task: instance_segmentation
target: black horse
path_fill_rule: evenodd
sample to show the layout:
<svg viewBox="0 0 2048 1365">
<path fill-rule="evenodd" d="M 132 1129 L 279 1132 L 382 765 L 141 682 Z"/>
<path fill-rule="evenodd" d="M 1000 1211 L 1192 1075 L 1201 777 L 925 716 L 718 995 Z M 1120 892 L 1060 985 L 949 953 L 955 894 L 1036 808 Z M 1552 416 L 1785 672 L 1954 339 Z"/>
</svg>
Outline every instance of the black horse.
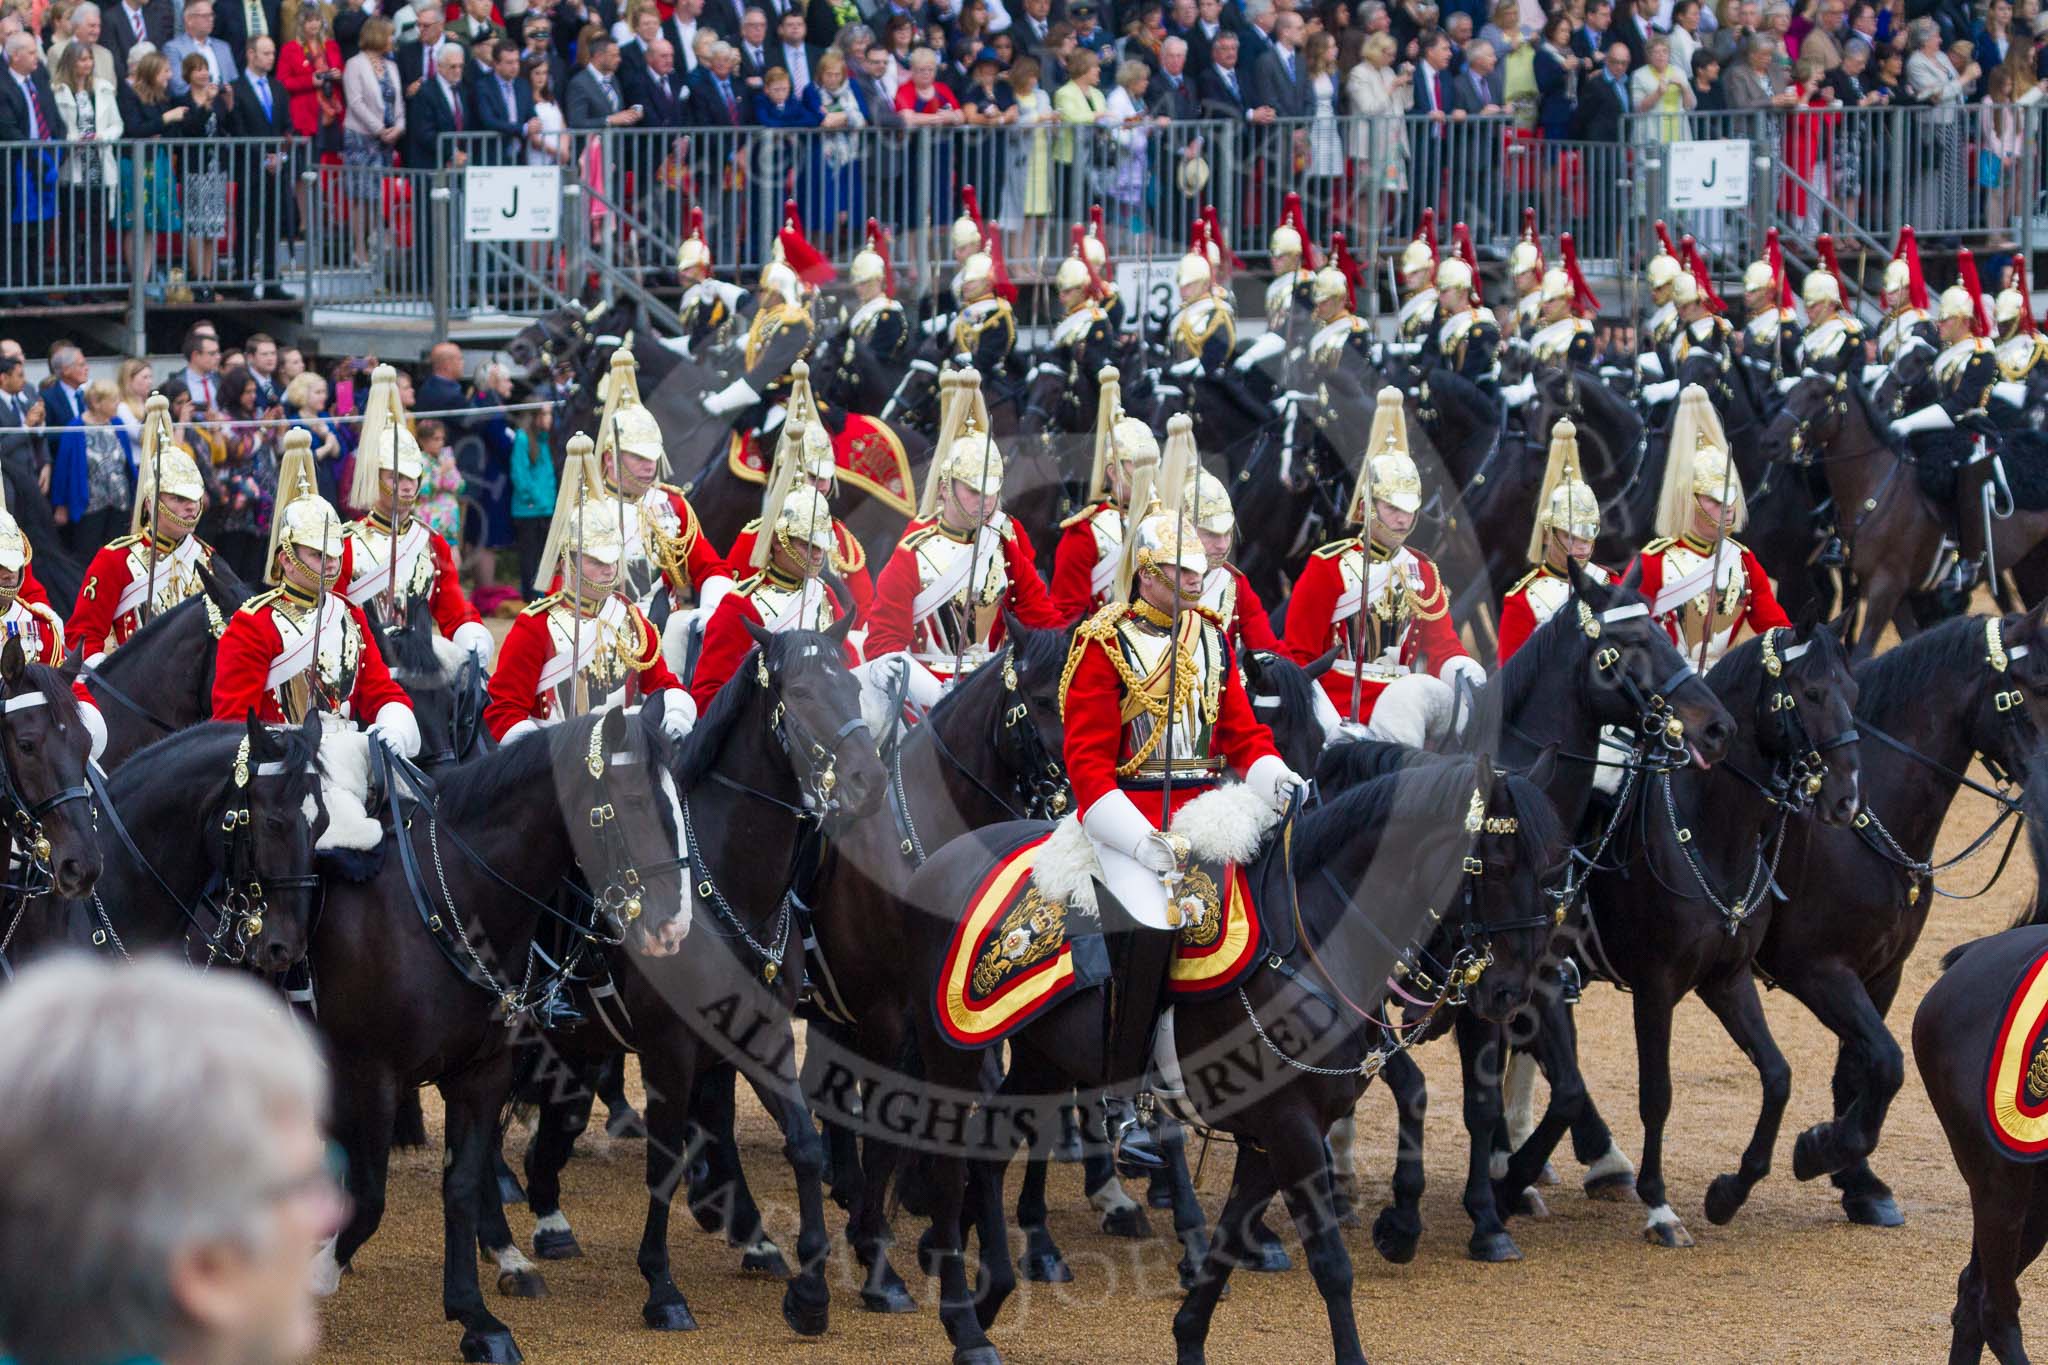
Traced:
<svg viewBox="0 0 2048 1365">
<path fill-rule="evenodd" d="M 99 705 L 109 733 L 101 764 L 111 772 L 138 750 L 170 734 L 211 718 L 216 647 L 229 619 L 250 594 L 239 581 L 201 569 L 204 590 L 150 620 L 125 643 L 84 673 L 87 685 Z"/>
<path fill-rule="evenodd" d="M 0 822 L 13 867 L 0 893 L 0 972 L 26 920 L 41 921 L 56 912 L 50 897 L 75 898 L 90 894 L 104 868 L 87 777 L 91 740 L 67 674 L 28 661 L 19 637 L 10 635 L 0 647 Z"/>
<path fill-rule="evenodd" d="M 394 1113 L 402 1090 L 433 1082 L 443 1095 L 446 1113 L 444 1311 L 462 1325 L 465 1360 L 518 1360 L 510 1332 L 486 1307 L 478 1287 L 476 1249 L 480 1243 L 499 1261 L 502 1288 L 538 1293 L 538 1277 L 512 1241 L 493 1198 L 489 1146 L 510 1081 L 509 1019 L 530 1010 L 560 972 L 575 971 L 581 952 L 558 968 L 542 965 L 532 952 L 537 927 L 554 917 L 566 918 L 573 942 L 630 942 L 638 952 L 674 954 L 689 926 L 680 823 L 668 743 L 651 720 L 611 709 L 571 721 L 438 775 L 438 796 L 387 759 L 377 766 L 392 800 L 392 824 L 375 871 L 361 883 L 330 876 L 311 950 L 318 1022 L 328 1041 L 335 1093 L 334 1135 L 347 1154 L 352 1216 L 322 1260 L 328 1289 L 381 1222 Z M 562 884 L 575 909 L 563 916 L 552 894 Z"/>
<path fill-rule="evenodd" d="M 822 1271 L 829 1243 L 823 1219 L 824 1149 L 793 1071 L 795 1049 L 790 1020 L 805 973 L 803 935 L 795 930 L 792 882 L 816 854 L 817 826 L 856 820 L 880 801 L 885 780 L 860 710 L 858 685 L 840 662 L 846 621 L 826 633 L 754 629 L 756 648 L 704 714 L 677 757 L 678 804 L 706 948 L 654 961 L 610 957 L 617 1002 L 585 1002 L 612 1022 L 550 1039 L 569 1060 L 594 1067 L 616 1050 L 612 1030 L 639 1053 L 647 1095 L 646 1180 L 649 1198 L 638 1262 L 650 1289 L 642 1320 L 658 1331 L 692 1330 L 697 1324 L 669 1269 L 668 1228 L 674 1189 L 700 1145 L 689 1141 L 693 1102 L 707 1092 L 699 1080 L 722 1065 L 743 1073 L 778 1122 L 797 1182 L 802 1213 L 797 1272 L 786 1288 L 783 1312 L 792 1329 L 811 1336 L 826 1330 L 830 1302 Z M 575 1134 L 557 1103 L 545 1105 L 527 1164 L 529 1203 L 539 1219 L 535 1248 L 545 1256 L 575 1255 L 572 1229 L 561 1211 L 559 1178 Z M 748 1246 L 761 1240 L 758 1213 L 746 1224 L 729 1200 L 721 1217 L 728 1235 Z"/>
</svg>

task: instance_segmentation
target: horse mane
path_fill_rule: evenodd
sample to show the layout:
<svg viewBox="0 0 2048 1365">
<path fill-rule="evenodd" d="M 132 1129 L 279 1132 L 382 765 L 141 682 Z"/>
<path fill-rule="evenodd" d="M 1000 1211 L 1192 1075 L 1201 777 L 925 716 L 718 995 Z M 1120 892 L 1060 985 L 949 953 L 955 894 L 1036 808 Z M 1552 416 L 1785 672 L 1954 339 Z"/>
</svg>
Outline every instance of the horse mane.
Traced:
<svg viewBox="0 0 2048 1365">
<path fill-rule="evenodd" d="M 1967 676 L 1972 664 L 1982 661 L 1984 645 L 1984 616 L 1954 617 L 1857 666 L 1855 673 L 1860 691 L 1858 713 L 1880 723 L 1904 708 L 1922 704 L 1925 697 L 1960 675 Z"/>
<path fill-rule="evenodd" d="M 405 675 L 404 681 L 416 686 L 427 687 L 447 684 L 447 675 L 436 646 L 438 627 L 431 615 L 430 605 L 424 596 L 416 596 L 408 603 L 405 618 L 398 629 L 373 629 L 372 634 L 378 639 L 380 651 L 389 667 Z"/>
<path fill-rule="evenodd" d="M 1008 633 L 1008 647 L 1018 651 L 1019 671 L 1036 676 L 1041 669 L 1057 673 L 1063 669 L 1070 650 L 1073 633 L 1071 628 L 1046 627 Z M 974 670 L 957 686 L 951 689 L 930 709 L 925 718 L 925 724 L 942 722 L 956 710 L 966 711 L 984 703 L 979 693 L 1000 687 L 1001 666 L 991 659 L 988 664 Z"/>
<path fill-rule="evenodd" d="M 799 644 L 825 651 L 835 660 L 842 658 L 840 643 L 821 632 L 792 629 L 772 634 L 766 646 L 757 644 L 741 661 L 732 678 L 722 685 L 687 737 L 673 752 L 672 767 L 678 786 L 686 792 L 709 776 L 731 734 L 737 729 L 736 721 L 759 685 L 755 678 L 757 658 L 765 647 L 771 671 L 777 668 Z"/>
<path fill-rule="evenodd" d="M 1755 636 L 1728 650 L 1709 670 L 1706 680 L 1716 693 L 1725 696 L 1746 695 L 1760 691 L 1763 679 L 1762 642 L 1763 636 Z"/>
<path fill-rule="evenodd" d="M 140 660 L 151 656 L 156 636 L 170 633 L 179 627 L 185 617 L 202 610 L 203 593 L 187 598 L 168 610 L 152 617 L 129 637 L 121 649 L 112 651 L 96 666 L 95 671 L 105 672 L 114 662 L 131 659 Z M 126 646 L 139 643 L 143 648 L 131 651 Z"/>
<path fill-rule="evenodd" d="M 1876 410 L 1873 398 L 1860 383 L 1851 382 L 1841 387 L 1846 388 L 1873 435 L 1883 449 L 1896 454 L 1900 447 L 1890 434 L 1890 420 Z"/>
<path fill-rule="evenodd" d="M 71 677 L 58 669 L 43 665 L 30 663 L 25 666 L 23 675 L 24 681 L 42 695 L 58 717 L 67 722 L 77 719 L 78 699 L 73 691 Z"/>
<path fill-rule="evenodd" d="M 1265 651 L 1248 651 L 1256 655 L 1261 690 L 1269 690 L 1279 698 L 1281 713 L 1291 719 L 1302 718 L 1312 723 L 1315 712 L 1315 693 L 1319 685 L 1302 666 L 1283 652 Z"/>
<path fill-rule="evenodd" d="M 1490 743 L 1505 730 L 1510 700 L 1518 702 L 1533 694 L 1542 678 L 1570 663 L 1566 656 L 1585 638 L 1576 616 L 1579 598 L 1575 592 L 1551 617 L 1540 625 L 1476 694 L 1472 714 L 1464 729 L 1467 744 Z"/>
<path fill-rule="evenodd" d="M 1364 741 L 1335 747 L 1341 751 L 1363 751 L 1346 754 L 1342 762 L 1369 777 L 1302 816 L 1296 827 L 1293 856 L 1298 866 L 1309 867 L 1328 861 L 1345 843 L 1382 831 L 1398 812 L 1409 819 L 1462 820 L 1477 782 L 1479 760 L 1470 756 L 1433 754 L 1397 745 Z M 1555 808 L 1540 786 L 1520 774 L 1504 773 L 1496 781 L 1504 784 L 1518 824 L 1517 843 L 1526 856 L 1526 864 L 1548 871 L 1561 864 L 1567 844 L 1565 830 Z"/>
<path fill-rule="evenodd" d="M 131 784 L 155 784 L 182 765 L 201 770 L 217 766 L 223 781 L 241 741 L 250 734 L 246 723 L 231 721 L 207 721 L 175 731 L 137 751 L 108 777 L 110 791 L 118 793 Z M 312 783 L 306 769 L 317 759 L 316 744 L 297 726 L 267 726 L 270 742 L 283 746 L 283 775 L 311 789 Z"/>
<path fill-rule="evenodd" d="M 1632 440 L 1640 433 L 1643 423 L 1640 415 L 1629 405 L 1595 372 L 1575 370 L 1571 377 L 1582 408 L 1596 411 L 1599 418 L 1616 426 Z"/>
<path fill-rule="evenodd" d="M 602 720 L 603 712 L 596 711 L 550 727 L 476 759 L 436 772 L 437 812 L 451 821 L 492 814 L 504 802 L 539 785 L 553 789 L 555 757 L 566 747 L 581 748 L 588 743 L 591 728 Z"/>
</svg>

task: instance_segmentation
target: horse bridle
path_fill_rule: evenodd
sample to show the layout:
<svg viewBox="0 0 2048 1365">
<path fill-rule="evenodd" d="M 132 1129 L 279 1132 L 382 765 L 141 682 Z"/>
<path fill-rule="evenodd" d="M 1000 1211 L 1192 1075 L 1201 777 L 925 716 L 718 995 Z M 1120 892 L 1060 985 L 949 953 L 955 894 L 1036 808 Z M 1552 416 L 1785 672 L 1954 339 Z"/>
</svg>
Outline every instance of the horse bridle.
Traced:
<svg viewBox="0 0 2048 1365">
<path fill-rule="evenodd" d="M 852 735 L 870 733 L 865 718 L 857 714 L 837 727 L 828 741 L 820 741 L 787 705 L 775 683 L 764 651 L 756 650 L 756 682 L 774 698 L 769 719 L 770 729 L 782 750 L 797 768 L 803 806 L 799 813 L 821 822 L 842 810 L 837 791 L 836 759 L 840 750 Z M 818 646 L 804 646 L 808 652 Z"/>
<path fill-rule="evenodd" d="M 609 937 L 595 931 L 594 925 L 584 936 L 609 948 L 623 944 L 626 928 L 638 920 L 643 912 L 643 891 L 649 879 L 687 868 L 689 859 L 682 855 L 642 864 L 633 861 L 608 790 L 609 767 L 633 761 L 629 754 L 606 755 L 603 740 L 603 724 L 593 725 L 585 765 L 595 784 L 594 795 L 586 819 L 600 852 L 608 881 L 588 893 L 593 907 L 607 919 L 617 932 Z"/>
<path fill-rule="evenodd" d="M 55 881 L 49 863 L 53 849 L 42 824 L 45 817 L 71 801 L 92 801 L 93 794 L 87 782 L 64 788 L 39 802 L 30 802 L 22 791 L 14 769 L 13 759 L 0 750 L 0 809 L 15 846 L 27 860 L 22 883 L 9 887 L 28 899 L 48 895 Z M 50 699 L 39 689 L 33 688 L 0 701 L 0 717 L 12 716 L 15 712 L 47 706 Z M 11 731 L 12 721 L 3 722 Z M 90 776 L 90 760 L 85 767 Z"/>
<path fill-rule="evenodd" d="M 1820 462 L 1813 452 L 1819 444 L 1811 439 L 1813 428 L 1822 423 L 1837 423 L 1846 419 L 1849 401 L 1844 389 L 1847 380 L 1845 376 L 1829 386 L 1827 399 L 1819 411 L 1805 416 L 1795 416 L 1793 432 L 1788 439 L 1788 447 L 1793 456 L 1791 463 L 1798 467 L 1809 468 Z M 1812 377 L 1826 378 L 1818 372 L 1810 372 Z M 1790 413 L 1789 406 L 1781 411 Z"/>
<path fill-rule="evenodd" d="M 1777 637 L 1792 634 L 1787 627 L 1775 627 L 1765 632 L 1760 641 L 1767 684 L 1758 694 L 1759 735 L 1776 734 L 1777 765 L 1771 780 L 1776 799 L 1791 810 L 1804 810 L 1819 793 L 1824 781 L 1829 752 L 1858 742 L 1861 736 L 1853 720 L 1837 733 L 1817 742 L 1811 737 L 1797 698 L 1783 679 L 1786 665 L 1799 659 L 1812 645 L 1811 641 L 1788 645 L 1780 654 Z"/>
</svg>

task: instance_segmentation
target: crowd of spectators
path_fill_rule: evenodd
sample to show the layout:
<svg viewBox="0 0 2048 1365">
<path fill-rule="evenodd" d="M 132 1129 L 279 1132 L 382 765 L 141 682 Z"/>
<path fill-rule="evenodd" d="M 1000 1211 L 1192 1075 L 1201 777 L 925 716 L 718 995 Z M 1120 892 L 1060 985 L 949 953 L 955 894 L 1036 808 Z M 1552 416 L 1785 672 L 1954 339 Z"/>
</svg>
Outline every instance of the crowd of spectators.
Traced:
<svg viewBox="0 0 2048 1365">
<path fill-rule="evenodd" d="M 436 169 L 481 160 L 567 167 L 594 189 L 593 213 L 614 204 L 680 234 L 687 204 L 707 205 L 727 256 L 758 255 L 760 227 L 793 195 L 822 246 L 847 251 L 870 214 L 895 227 L 943 228 L 970 182 L 1022 263 L 1060 253 L 1063 224 L 1099 202 L 1136 245 L 1205 198 L 1253 245 L 1287 189 L 1302 189 L 1317 237 L 1384 194 L 1382 223 L 1402 230 L 1427 202 L 1503 231 L 1526 185 L 1500 184 L 1503 147 L 1608 147 L 1706 134 L 1763 109 L 1790 182 L 1851 207 L 1877 178 L 1911 168 L 1913 218 L 1931 229 L 2003 229 L 2022 211 L 2020 167 L 2048 63 L 2041 0 L 1799 0 L 1352 0 L 657 0 L 476 0 L 400 5 L 378 0 L 0 0 L 0 142 L 65 144 L 4 153 L 10 229 L 3 283 L 85 295 L 112 279 L 116 231 L 142 223 L 182 248 L 152 244 L 126 266 L 204 301 L 230 251 L 238 284 L 275 286 L 278 255 L 303 233 L 309 191 L 331 201 L 337 263 L 368 267 L 395 241 L 424 248 L 426 234 L 398 225 L 420 196 L 389 178 L 391 166 Z M 1865 111 L 1930 105 L 1905 148 L 1897 125 Z M 1597 181 L 1603 168 L 1581 158 L 1562 174 Z M 299 173 L 316 164 L 332 170 L 312 192 Z M 1498 185 L 1474 205 L 1457 186 Z M 645 134 L 596 141 L 601 128 Z"/>
<path fill-rule="evenodd" d="M 214 324 L 201 320 L 183 338 L 183 366 L 161 373 L 147 359 L 125 359 L 113 379 L 95 379 L 82 348 L 66 340 L 49 348 L 46 377 L 36 382 L 19 342 L 0 337 L 0 474 L 5 474 L 7 507 L 32 530 L 47 517 L 54 542 L 81 563 L 129 528 L 147 397 L 159 391 L 168 399 L 179 441 L 195 454 L 210 490 L 200 533 L 246 582 L 260 580 L 286 433 L 303 428 L 311 438 L 320 493 L 349 516 L 362 513 L 347 503 L 362 413 L 376 356 L 346 357 L 322 364 L 260 332 L 225 352 Z M 469 376 L 460 347 L 447 342 L 433 348 L 418 375 L 397 366 L 400 397 L 409 412 L 445 414 L 416 420 L 415 434 L 431 468 L 419 495 L 419 515 L 459 551 L 484 608 L 531 593 L 539 539 L 526 546 L 528 519 L 544 529 L 552 512 L 558 460 L 546 398 L 489 361 Z M 520 549 L 520 589 L 497 583 L 497 554 Z"/>
</svg>

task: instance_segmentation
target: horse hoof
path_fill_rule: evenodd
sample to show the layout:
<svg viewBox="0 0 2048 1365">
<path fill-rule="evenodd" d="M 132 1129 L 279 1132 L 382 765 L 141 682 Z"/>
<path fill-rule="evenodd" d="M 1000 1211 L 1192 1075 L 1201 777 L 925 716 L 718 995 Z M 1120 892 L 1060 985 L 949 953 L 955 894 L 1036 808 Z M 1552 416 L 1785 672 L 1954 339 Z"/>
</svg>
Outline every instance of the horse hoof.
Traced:
<svg viewBox="0 0 2048 1365">
<path fill-rule="evenodd" d="M 460 1352 L 465 1362 L 486 1362 L 490 1365 L 517 1365 L 523 1358 L 509 1330 L 502 1327 L 491 1331 L 466 1331 L 461 1339 Z"/>
<path fill-rule="evenodd" d="M 1881 1228 L 1901 1227 L 1905 1221 L 1904 1215 L 1893 1197 L 1889 1195 L 1845 1195 L 1842 1199 L 1843 1208 L 1850 1221 L 1857 1225 Z"/>
<path fill-rule="evenodd" d="M 1292 1270 L 1291 1257 L 1283 1245 L 1276 1241 L 1262 1241 L 1255 1244 L 1251 1257 L 1241 1267 L 1246 1270 L 1257 1273 L 1282 1273 Z"/>
<path fill-rule="evenodd" d="M 1835 1172 L 1843 1165 L 1822 1132 L 1825 1125 L 1817 1125 L 1800 1133 L 1795 1142 L 1793 1150 L 1793 1172 L 1797 1180 L 1807 1181 Z"/>
<path fill-rule="evenodd" d="M 1547 1160 L 1536 1178 L 1536 1184 L 1546 1186 L 1555 1186 L 1561 1184 L 1561 1179 L 1554 1165 Z"/>
<path fill-rule="evenodd" d="M 1142 1208 L 1134 1205 L 1104 1213 L 1101 1222 L 1101 1231 L 1108 1236 L 1143 1240 L 1152 1237 L 1149 1223 Z"/>
<path fill-rule="evenodd" d="M 991 1345 L 983 1345 L 957 1349 L 952 1357 L 953 1365 L 1002 1365 L 1000 1353 Z"/>
<path fill-rule="evenodd" d="M 1651 1222 L 1644 1229 L 1643 1236 L 1650 1244 L 1672 1249 L 1680 1249 L 1694 1247 L 1694 1241 L 1690 1233 L 1666 1206 L 1653 1213 Z"/>
<path fill-rule="evenodd" d="M 1375 1249 L 1388 1263 L 1402 1265 L 1410 1263 L 1415 1257 L 1419 1240 L 1420 1227 L 1400 1217 L 1395 1210 L 1390 1208 L 1382 1212 L 1373 1225 L 1372 1238 Z"/>
<path fill-rule="evenodd" d="M 650 1304 L 643 1308 L 643 1321 L 650 1330 L 665 1332 L 685 1332 L 697 1330 L 698 1325 L 687 1304 L 681 1301 L 669 1303 Z"/>
<path fill-rule="evenodd" d="M 1717 1226 L 1727 1225 L 1746 1201 L 1747 1191 L 1736 1176 L 1724 1174 L 1714 1178 L 1707 1191 L 1704 1201 L 1704 1210 L 1710 1222 Z"/>
<path fill-rule="evenodd" d="M 624 1103 L 610 1111 L 606 1123 L 606 1134 L 615 1139 L 644 1140 L 647 1136 L 643 1118 L 630 1103 Z"/>
<path fill-rule="evenodd" d="M 1629 1203 L 1637 1202 L 1635 1179 L 1633 1172 L 1620 1172 L 1588 1180 L 1583 1187 L 1587 1198 L 1595 1201 Z"/>
<path fill-rule="evenodd" d="M 499 1203 L 505 1206 L 520 1206 L 527 1204 L 527 1196 L 517 1177 L 507 1170 L 500 1170 L 497 1177 Z"/>
<path fill-rule="evenodd" d="M 1043 1283 L 1070 1283 L 1075 1279 L 1072 1270 L 1057 1250 L 1025 1254 L 1021 1259 L 1019 1268 L 1022 1279 L 1028 1282 Z"/>
<path fill-rule="evenodd" d="M 743 1253 L 741 1266 L 742 1272 L 758 1272 L 781 1279 L 788 1279 L 791 1273 L 781 1252 L 771 1244 L 764 1249 L 749 1250 Z"/>
<path fill-rule="evenodd" d="M 583 1256 L 583 1251 L 571 1229 L 537 1229 L 533 1237 L 534 1255 L 543 1260 L 563 1260 L 578 1259 Z"/>
<path fill-rule="evenodd" d="M 820 1286 L 809 1295 L 800 1288 L 799 1282 L 792 1280 L 786 1289 L 782 1309 L 785 1321 L 792 1331 L 801 1336 L 811 1337 L 823 1335 L 829 1327 L 829 1298 Z"/>
<path fill-rule="evenodd" d="M 905 1286 L 899 1281 L 878 1288 L 863 1288 L 860 1292 L 861 1307 L 866 1311 L 881 1314 L 905 1314 L 915 1312 L 918 1305 Z"/>
<path fill-rule="evenodd" d="M 1474 1234 L 1468 1244 L 1468 1259 L 1484 1263 L 1506 1263 L 1522 1260 L 1522 1254 L 1511 1236 L 1504 1232 L 1492 1234 Z"/>
<path fill-rule="evenodd" d="M 1520 1215 L 1532 1218 L 1546 1218 L 1551 1215 L 1547 1203 L 1535 1187 L 1530 1187 L 1522 1192 L 1517 1208 Z"/>
<path fill-rule="evenodd" d="M 548 1297 L 548 1292 L 544 1278 L 539 1272 L 532 1270 L 507 1270 L 498 1276 L 497 1284 L 500 1295 L 505 1297 L 527 1299 L 538 1299 Z"/>
</svg>

